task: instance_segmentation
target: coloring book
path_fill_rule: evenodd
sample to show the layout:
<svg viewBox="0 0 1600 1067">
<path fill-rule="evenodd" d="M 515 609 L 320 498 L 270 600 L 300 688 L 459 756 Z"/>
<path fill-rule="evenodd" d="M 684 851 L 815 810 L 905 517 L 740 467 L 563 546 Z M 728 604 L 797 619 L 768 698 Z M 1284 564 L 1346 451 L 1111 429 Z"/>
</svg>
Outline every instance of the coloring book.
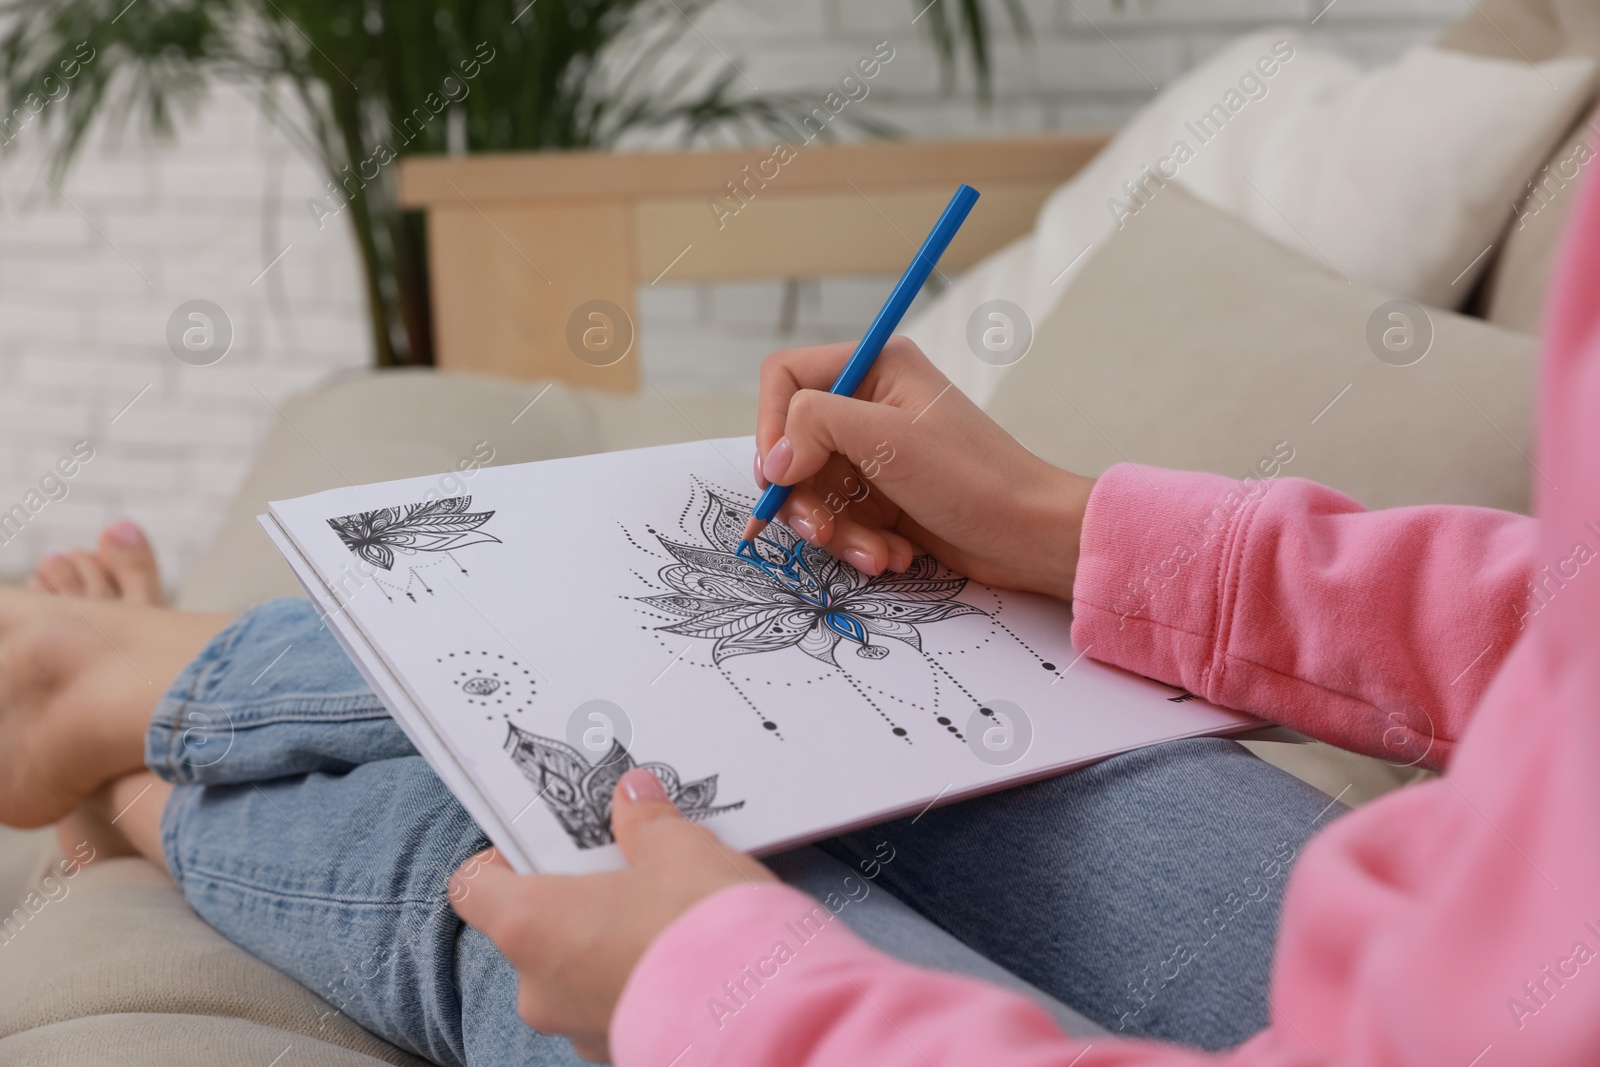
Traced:
<svg viewBox="0 0 1600 1067">
<path fill-rule="evenodd" d="M 756 494 L 747 474 L 754 441 L 745 437 L 482 469 L 471 480 L 470 495 L 448 495 L 439 478 L 419 478 L 333 490 L 273 504 L 261 521 L 351 657 L 426 759 L 518 870 L 574 873 L 620 866 L 608 821 L 616 779 L 636 765 L 654 770 L 680 809 L 741 849 L 762 854 L 1038 778 L 1163 740 L 1250 730 L 1258 721 L 1085 657 L 1070 646 L 1070 607 L 1052 598 L 988 588 L 921 556 L 905 572 L 866 576 L 772 523 L 751 560 L 735 553 Z"/>
</svg>

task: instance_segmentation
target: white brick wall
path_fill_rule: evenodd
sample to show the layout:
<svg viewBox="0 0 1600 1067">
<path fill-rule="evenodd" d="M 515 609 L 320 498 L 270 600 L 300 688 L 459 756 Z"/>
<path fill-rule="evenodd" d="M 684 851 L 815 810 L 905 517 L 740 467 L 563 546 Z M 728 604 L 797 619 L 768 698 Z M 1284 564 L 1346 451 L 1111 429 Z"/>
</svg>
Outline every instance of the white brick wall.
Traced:
<svg viewBox="0 0 1600 1067">
<path fill-rule="evenodd" d="M 317 232 L 303 201 L 321 186 L 314 172 L 239 92 L 221 87 L 174 147 L 152 151 L 133 136 L 117 147 L 97 139 L 56 196 L 44 178 L 37 125 L 24 129 L 0 170 L 0 510 L 9 509 L 80 438 L 92 442 L 96 456 L 70 483 L 67 498 L 47 504 L 16 539 L 0 548 L 0 576 L 18 578 L 45 551 L 92 543 L 103 524 L 126 515 L 147 525 L 174 580 L 209 538 L 274 412 L 270 404 L 342 368 L 364 366 L 369 357 L 353 247 L 343 228 Z M 192 367 L 173 358 L 164 341 L 167 318 L 180 303 L 197 298 L 213 300 L 230 315 L 236 332 L 231 352 L 218 366 Z M 293 247 L 265 277 L 256 277 L 286 244 Z"/>
<path fill-rule="evenodd" d="M 172 147 L 151 149 L 132 136 L 117 146 L 96 141 L 57 196 L 43 180 L 35 128 L 26 129 L 0 167 L 0 513 L 12 507 L 78 439 L 92 441 L 97 456 L 71 482 L 67 498 L 47 504 L 0 553 L 0 579 L 20 578 L 42 552 L 91 543 L 103 524 L 126 515 L 148 526 L 173 584 L 210 538 L 281 398 L 370 359 L 355 251 L 342 225 L 317 231 L 303 203 L 321 187 L 315 172 L 238 92 L 223 86 Z M 988 110 L 937 91 L 937 65 L 908 0 L 724 0 L 700 19 L 699 28 L 763 90 L 817 90 L 832 83 L 878 40 L 890 39 L 898 51 L 862 107 L 918 136 L 974 135 L 1106 128 L 1120 123 L 1152 93 L 1236 34 L 1265 23 L 1297 24 L 1363 61 L 1378 62 L 1435 36 L 1470 0 L 1274 0 L 1025 0 L 1037 38 L 1030 48 L 1000 37 L 997 98 Z M 762 354 L 777 346 L 852 336 L 866 322 L 884 291 L 883 280 L 835 279 L 792 283 L 793 329 L 779 331 L 784 285 L 660 286 L 641 291 L 641 352 L 648 379 L 667 388 L 747 383 Z M 164 341 L 166 319 L 181 302 L 209 298 L 227 310 L 236 329 L 233 350 L 220 365 L 193 368 L 173 358 Z M 287 245 L 290 250 L 264 277 L 256 277 Z"/>
</svg>

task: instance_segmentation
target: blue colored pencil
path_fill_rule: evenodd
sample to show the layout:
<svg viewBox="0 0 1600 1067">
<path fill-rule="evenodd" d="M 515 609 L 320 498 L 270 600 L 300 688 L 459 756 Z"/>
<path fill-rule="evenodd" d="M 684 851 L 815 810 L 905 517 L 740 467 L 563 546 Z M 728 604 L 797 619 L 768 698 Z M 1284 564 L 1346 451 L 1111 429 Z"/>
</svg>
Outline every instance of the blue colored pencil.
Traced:
<svg viewBox="0 0 1600 1067">
<path fill-rule="evenodd" d="M 829 390 L 834 395 L 851 396 L 857 390 L 968 215 L 981 194 L 963 183 L 953 196 Z M 764 491 L 752 513 L 737 551 L 741 556 L 752 550 L 752 541 L 776 515 L 788 497 L 792 487 L 771 484 Z"/>
</svg>

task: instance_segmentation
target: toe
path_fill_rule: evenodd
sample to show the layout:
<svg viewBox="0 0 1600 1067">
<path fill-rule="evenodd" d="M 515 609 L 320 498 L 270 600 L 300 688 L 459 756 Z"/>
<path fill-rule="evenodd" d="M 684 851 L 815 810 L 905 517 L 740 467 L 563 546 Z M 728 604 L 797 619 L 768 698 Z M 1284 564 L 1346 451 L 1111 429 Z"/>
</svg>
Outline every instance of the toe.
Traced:
<svg viewBox="0 0 1600 1067">
<path fill-rule="evenodd" d="M 34 583 L 38 587 L 61 595 L 74 596 L 84 596 L 85 592 L 83 581 L 68 554 L 53 554 L 43 558 L 39 563 L 34 578 Z"/>
<path fill-rule="evenodd" d="M 82 550 L 78 550 L 69 554 L 68 560 L 80 579 L 83 591 L 79 595 L 94 599 L 111 599 L 115 597 L 116 591 L 109 571 L 97 555 Z"/>
<path fill-rule="evenodd" d="M 116 590 L 125 599 L 143 604 L 158 605 L 163 603 L 159 571 L 153 552 L 143 531 L 134 523 L 125 520 L 114 524 L 105 530 L 100 540 L 100 557 L 109 573 Z"/>
</svg>

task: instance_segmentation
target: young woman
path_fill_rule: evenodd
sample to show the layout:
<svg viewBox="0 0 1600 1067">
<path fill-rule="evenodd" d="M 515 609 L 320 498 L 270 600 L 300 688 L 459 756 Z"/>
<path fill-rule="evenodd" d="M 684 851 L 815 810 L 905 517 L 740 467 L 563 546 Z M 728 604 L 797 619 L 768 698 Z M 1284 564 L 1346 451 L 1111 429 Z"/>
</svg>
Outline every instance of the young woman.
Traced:
<svg viewBox="0 0 1600 1067">
<path fill-rule="evenodd" d="M 33 826 L 74 814 L 61 832 L 111 842 L 108 811 L 136 849 L 165 866 L 203 917 L 385 1037 L 443 1063 L 561 1063 L 577 1052 L 630 1067 L 774 1064 L 1180 1065 L 1252 1035 L 1221 1061 L 1239 1064 L 1592 1064 L 1600 1044 L 1600 909 L 1599 587 L 1591 567 L 1600 537 L 1600 221 L 1600 185 L 1590 183 L 1559 269 L 1541 391 L 1538 520 L 1472 508 L 1424 507 L 1369 513 L 1336 492 L 1288 478 L 1261 490 L 1213 476 L 1116 466 L 1095 482 L 1044 465 L 991 423 L 905 342 L 885 353 L 860 400 L 826 396 L 844 346 L 776 354 L 764 368 L 758 440 L 760 476 L 797 487 L 785 517 L 801 534 L 869 571 L 904 565 L 919 548 L 972 578 L 1074 599 L 1073 642 L 1092 655 L 1359 750 L 1445 769 L 1444 775 L 1343 817 L 1300 849 L 1339 809 L 1224 741 L 1157 746 L 1054 780 L 839 839 L 824 848 L 920 911 L 922 927 L 877 938 L 908 956 L 943 928 L 1115 1033 L 1006 988 L 909 965 L 866 945 L 835 913 L 677 815 L 648 771 L 626 775 L 614 796 L 613 825 L 630 868 L 593 877 L 517 876 L 480 847 L 481 837 L 300 604 L 274 601 L 232 621 L 137 604 L 0 593 L 0 819 Z M 896 447 L 869 500 L 830 519 L 820 497 L 882 440 Z M 138 587 L 104 545 L 70 589 Z M 773 864 L 808 890 L 832 876 L 812 853 Z M 1294 865 L 1268 987 L 1274 888 Z"/>
</svg>

